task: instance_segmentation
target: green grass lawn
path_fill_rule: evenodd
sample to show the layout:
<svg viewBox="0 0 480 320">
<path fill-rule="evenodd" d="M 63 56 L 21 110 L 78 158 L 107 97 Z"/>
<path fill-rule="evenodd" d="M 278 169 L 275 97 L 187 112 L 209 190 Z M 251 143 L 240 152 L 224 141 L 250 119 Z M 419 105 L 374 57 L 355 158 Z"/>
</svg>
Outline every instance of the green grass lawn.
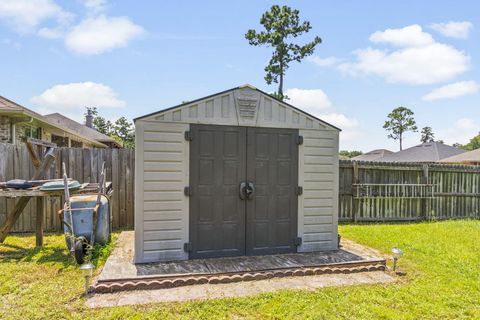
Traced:
<svg viewBox="0 0 480 320">
<path fill-rule="evenodd" d="M 42 249 L 34 249 L 34 235 L 20 235 L 8 237 L 5 244 L 0 245 L 0 319 L 29 319 L 33 318 L 62 319 L 66 318 L 163 319 L 193 318 L 256 319 L 375 319 L 379 318 L 400 319 L 480 319 L 480 221 L 448 221 L 435 223 L 377 225 L 344 225 L 339 228 L 342 236 L 367 245 L 386 253 L 395 245 L 405 250 L 405 254 L 399 262 L 401 269 L 408 274 L 393 284 L 322 288 L 314 292 L 306 291 L 283 291 L 244 298 L 181 303 L 158 304 L 130 307 L 120 307 L 91 310 L 85 307 L 82 295 L 83 279 L 66 250 L 63 235 L 47 235 L 45 240 L 46 246 Z M 99 255 L 97 264 L 103 264 L 110 248 L 106 248 Z"/>
</svg>

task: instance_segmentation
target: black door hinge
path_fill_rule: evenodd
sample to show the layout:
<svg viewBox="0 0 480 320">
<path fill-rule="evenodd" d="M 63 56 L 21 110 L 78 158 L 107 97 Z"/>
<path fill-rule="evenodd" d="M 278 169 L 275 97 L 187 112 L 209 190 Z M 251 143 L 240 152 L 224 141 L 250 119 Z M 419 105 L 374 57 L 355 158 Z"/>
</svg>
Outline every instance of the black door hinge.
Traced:
<svg viewBox="0 0 480 320">
<path fill-rule="evenodd" d="M 186 141 L 192 141 L 193 139 L 193 137 L 191 131 L 185 131 L 184 133 L 184 137 Z"/>
<path fill-rule="evenodd" d="M 304 136 L 299 136 L 301 135 L 297 136 L 297 142 L 296 140 L 297 145 L 302 145 L 304 140 L 303 137 Z"/>
<path fill-rule="evenodd" d="M 192 250 L 192 244 L 191 242 L 188 242 L 184 243 L 184 251 L 187 252 L 191 252 Z"/>
<path fill-rule="evenodd" d="M 302 244 L 302 238 L 300 237 L 296 237 L 294 240 L 294 245 L 298 247 L 299 246 Z"/>
<path fill-rule="evenodd" d="M 303 193 L 303 187 L 301 186 L 297 186 L 295 191 L 297 196 L 302 195 Z"/>
<path fill-rule="evenodd" d="M 190 197 L 193 195 L 193 192 L 191 187 L 190 186 L 186 186 L 185 188 L 184 186 L 184 195 Z"/>
</svg>

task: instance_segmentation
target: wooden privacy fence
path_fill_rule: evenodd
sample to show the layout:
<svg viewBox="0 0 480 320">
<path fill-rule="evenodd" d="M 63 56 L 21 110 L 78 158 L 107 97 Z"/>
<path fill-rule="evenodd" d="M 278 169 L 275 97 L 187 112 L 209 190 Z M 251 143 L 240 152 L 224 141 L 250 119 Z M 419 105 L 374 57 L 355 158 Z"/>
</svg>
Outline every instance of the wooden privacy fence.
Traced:
<svg viewBox="0 0 480 320">
<path fill-rule="evenodd" d="M 409 221 L 435 219 L 480 218 L 480 166 L 473 166 L 438 164 L 362 162 L 340 161 L 339 180 L 339 221 L 352 222 L 372 221 L 376 222 L 393 221 Z M 54 166 L 46 173 L 46 178 L 61 178 L 61 163 L 65 162 L 67 168 L 68 176 L 80 182 L 98 182 L 102 163 L 105 160 L 107 171 L 107 181 L 112 181 L 114 191 L 111 203 L 114 229 L 134 228 L 134 150 L 126 149 L 96 149 L 60 148 L 55 151 L 56 160 Z M 25 146 L 16 146 L 0 143 L 0 182 L 16 178 L 23 179 L 31 179 L 34 169 Z M 63 197 L 52 197 L 44 203 L 44 225 L 46 231 L 57 231 L 62 229 L 56 212 L 63 207 Z M 35 199 L 31 199 L 15 226 L 13 232 L 30 232 L 35 230 L 36 220 L 35 207 Z M 0 226 L 5 222 L 7 212 L 11 211 L 15 203 L 15 199 L 0 198 Z"/>
<path fill-rule="evenodd" d="M 407 221 L 441 219 L 470 218 L 480 218 L 480 166 L 440 164 L 366 162 L 340 161 L 339 184 L 339 221 L 374 221 L 378 222 L 389 221 Z"/>
<path fill-rule="evenodd" d="M 65 162 L 68 176 L 80 182 L 98 182 L 103 161 L 105 161 L 107 181 L 112 181 L 114 192 L 111 201 L 112 224 L 114 229 L 125 228 L 133 228 L 134 218 L 134 150 L 126 149 L 92 149 L 70 148 L 60 148 L 55 150 L 55 162 L 51 169 L 45 174 L 45 179 L 62 178 L 61 164 Z M 0 181 L 5 181 L 16 178 L 21 179 L 29 179 L 33 176 L 34 168 L 25 145 L 18 146 L 0 143 Z M 57 216 L 57 211 L 63 207 L 64 197 L 50 197 L 44 204 L 44 228 L 48 231 L 54 231 L 61 230 L 60 222 Z M 36 220 L 36 212 L 35 199 L 32 198 L 14 227 L 13 232 L 29 232 L 35 230 Z M 5 222 L 7 212 L 11 212 L 16 200 L 12 198 L 6 198 L 0 197 L 0 227 Z"/>
</svg>

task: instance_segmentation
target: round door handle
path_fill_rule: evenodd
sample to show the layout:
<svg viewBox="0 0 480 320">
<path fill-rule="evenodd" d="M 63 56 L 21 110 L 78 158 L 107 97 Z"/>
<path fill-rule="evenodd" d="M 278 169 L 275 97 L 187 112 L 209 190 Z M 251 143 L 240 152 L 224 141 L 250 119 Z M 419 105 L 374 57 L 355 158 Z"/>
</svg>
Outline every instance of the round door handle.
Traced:
<svg viewBox="0 0 480 320">
<path fill-rule="evenodd" d="M 246 185 L 245 194 L 246 192 L 246 198 L 249 200 L 253 199 L 253 195 L 255 190 L 255 187 L 253 182 L 248 181 Z"/>
<path fill-rule="evenodd" d="M 246 182 L 241 182 L 239 186 L 239 195 L 241 200 L 245 200 L 247 196 L 246 194 L 246 190 L 247 184 Z"/>
</svg>

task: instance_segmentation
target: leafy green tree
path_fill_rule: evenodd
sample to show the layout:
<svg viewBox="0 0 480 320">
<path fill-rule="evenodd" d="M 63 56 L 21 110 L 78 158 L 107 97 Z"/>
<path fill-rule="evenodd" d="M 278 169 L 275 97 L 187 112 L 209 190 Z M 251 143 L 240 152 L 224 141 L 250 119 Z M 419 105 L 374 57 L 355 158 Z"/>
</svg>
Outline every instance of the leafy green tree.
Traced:
<svg viewBox="0 0 480 320">
<path fill-rule="evenodd" d="M 455 143 L 451 146 L 461 149 L 463 149 L 463 145 L 457 142 L 458 143 Z"/>
<path fill-rule="evenodd" d="M 341 150 L 339 153 L 339 155 L 344 156 L 350 158 L 352 158 L 363 154 L 363 152 L 361 151 L 352 150 L 352 151 L 345 150 Z"/>
<path fill-rule="evenodd" d="M 432 128 L 427 126 L 428 127 L 423 127 L 421 131 L 421 137 L 420 141 L 423 143 L 435 142 L 434 141 L 434 134 Z"/>
<path fill-rule="evenodd" d="M 124 148 L 135 148 L 135 133 L 133 124 L 131 123 L 123 116 L 119 118 L 113 123 L 109 120 L 107 120 L 98 114 L 98 111 L 96 107 L 86 107 L 87 111 L 84 116 L 86 116 L 90 110 L 93 117 L 93 124 L 95 129 L 99 132 L 109 136 L 122 144 Z"/>
<path fill-rule="evenodd" d="M 471 139 L 470 140 L 468 143 L 460 147 L 463 149 L 469 151 L 474 150 L 480 148 L 480 132 L 479 134 Z"/>
<path fill-rule="evenodd" d="M 388 120 L 384 122 L 383 128 L 389 132 L 388 137 L 395 140 L 399 140 L 400 146 L 400 150 L 402 150 L 402 146 L 403 138 L 404 133 L 409 131 L 416 132 L 417 128 L 416 123 L 413 117 L 414 113 L 409 109 L 405 107 L 397 107 L 388 114 Z"/>
<path fill-rule="evenodd" d="M 124 148 L 134 148 L 135 144 L 135 134 L 133 126 L 133 124 L 129 122 L 126 118 L 122 116 L 114 122 L 113 129 L 115 135 L 120 139 L 123 144 Z"/>
<path fill-rule="evenodd" d="M 99 115 L 96 107 L 86 107 L 87 110 L 84 115 L 87 116 L 89 111 L 93 117 L 93 125 L 94 127 L 97 131 L 106 135 L 109 135 L 113 133 L 113 126 L 110 120 L 107 120 Z"/>
<path fill-rule="evenodd" d="M 278 92 L 272 95 L 281 100 L 285 98 L 283 91 L 284 79 L 285 71 L 289 68 L 289 64 L 293 61 L 301 62 L 302 59 L 312 54 L 317 44 L 321 43 L 321 38 L 317 36 L 310 42 L 302 46 L 286 41 L 290 38 L 295 38 L 310 31 L 311 27 L 309 21 L 300 22 L 299 14 L 299 10 L 293 9 L 287 6 L 283 6 L 273 5 L 270 10 L 265 12 L 260 19 L 260 23 L 264 26 L 265 30 L 258 32 L 253 29 L 248 30 L 245 36 L 250 45 L 257 46 L 266 45 L 275 49 L 268 64 L 265 68 L 265 80 L 267 84 L 278 83 Z"/>
</svg>

